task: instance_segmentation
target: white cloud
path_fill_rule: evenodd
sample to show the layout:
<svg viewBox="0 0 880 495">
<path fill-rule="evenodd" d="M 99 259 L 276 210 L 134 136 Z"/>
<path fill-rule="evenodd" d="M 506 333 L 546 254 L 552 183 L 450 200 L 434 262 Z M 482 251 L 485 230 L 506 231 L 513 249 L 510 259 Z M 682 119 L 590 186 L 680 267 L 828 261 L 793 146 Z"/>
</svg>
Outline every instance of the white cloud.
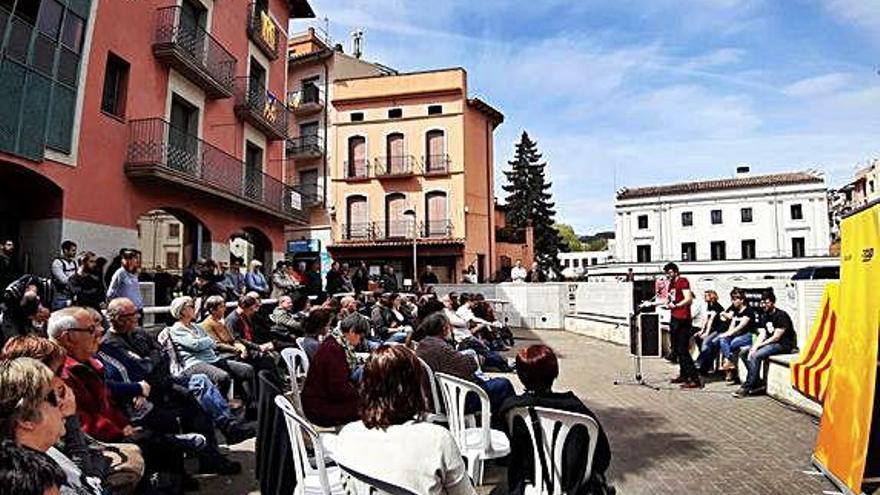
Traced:
<svg viewBox="0 0 880 495">
<path fill-rule="evenodd" d="M 851 81 L 852 75 L 845 73 L 830 73 L 824 75 L 806 78 L 798 81 L 785 87 L 783 91 L 786 95 L 794 97 L 812 97 L 832 93 L 847 85 Z"/>
<path fill-rule="evenodd" d="M 872 31 L 876 34 L 880 34 L 880 3 L 875 0 L 821 0 L 827 10 L 840 20 L 857 25 Z"/>
</svg>

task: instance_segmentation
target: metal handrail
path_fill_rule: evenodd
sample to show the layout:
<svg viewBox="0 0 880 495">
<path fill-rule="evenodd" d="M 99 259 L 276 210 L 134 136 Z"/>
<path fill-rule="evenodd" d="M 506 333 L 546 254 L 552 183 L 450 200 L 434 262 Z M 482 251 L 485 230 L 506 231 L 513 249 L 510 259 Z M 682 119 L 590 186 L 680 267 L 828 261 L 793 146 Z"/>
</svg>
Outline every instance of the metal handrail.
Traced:
<svg viewBox="0 0 880 495">
<path fill-rule="evenodd" d="M 285 103 L 268 90 L 259 80 L 245 76 L 235 78 L 236 94 L 236 106 L 248 108 L 253 114 L 258 115 L 261 119 L 286 138 L 288 134 L 288 126 L 290 119 L 290 112 Z"/>
<path fill-rule="evenodd" d="M 422 166 L 423 170 L 426 175 L 433 174 L 445 174 L 450 172 L 450 160 L 448 154 L 439 154 L 437 155 L 427 155 L 422 157 Z"/>
<path fill-rule="evenodd" d="M 353 160 L 346 160 L 344 163 L 345 170 L 344 171 L 344 177 L 347 179 L 366 179 L 371 177 L 371 169 L 372 167 L 368 159 L 357 159 Z"/>
<path fill-rule="evenodd" d="M 417 162 L 413 156 L 409 155 L 392 155 L 388 156 L 383 156 L 375 158 L 375 173 L 377 177 L 381 177 L 405 175 L 411 175 L 417 173 Z"/>
<path fill-rule="evenodd" d="M 429 220 L 422 223 L 421 228 L 422 237 L 435 238 L 452 237 L 453 226 L 452 221 L 447 219 L 448 220 Z"/>
<path fill-rule="evenodd" d="M 296 155 L 296 154 L 309 153 L 318 155 L 323 154 L 323 148 L 321 144 L 323 141 L 323 136 L 317 134 L 309 135 L 287 138 L 287 148 L 289 153 Z"/>
<path fill-rule="evenodd" d="M 209 33 L 191 19 L 182 14 L 181 6 L 171 6 L 157 9 L 156 14 L 156 29 L 154 35 L 154 44 L 172 44 L 180 49 L 191 61 L 201 68 L 220 84 L 231 89 L 234 83 L 237 61 L 233 55 Z"/>
<path fill-rule="evenodd" d="M 307 84 L 302 89 L 295 91 L 291 91 L 287 93 L 287 104 L 289 108 L 296 109 L 308 104 L 315 104 L 319 105 L 323 104 L 323 100 L 321 92 L 318 86 L 314 84 Z"/>
<path fill-rule="evenodd" d="M 233 156 L 160 118 L 137 119 L 129 122 L 129 138 L 127 164 L 159 166 L 177 175 L 181 175 L 199 183 L 250 202 L 255 202 L 268 209 L 290 215 L 302 215 L 302 209 L 294 206 L 302 198 L 298 187 L 286 184 L 274 177 L 258 170 L 248 170 L 245 163 Z"/>
</svg>

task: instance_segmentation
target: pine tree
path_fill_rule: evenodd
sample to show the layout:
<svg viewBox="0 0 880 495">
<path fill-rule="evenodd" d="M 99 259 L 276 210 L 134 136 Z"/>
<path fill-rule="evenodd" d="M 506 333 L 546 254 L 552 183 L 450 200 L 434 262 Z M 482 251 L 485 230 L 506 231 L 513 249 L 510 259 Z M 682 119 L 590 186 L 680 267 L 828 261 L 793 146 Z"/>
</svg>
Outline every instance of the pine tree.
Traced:
<svg viewBox="0 0 880 495">
<path fill-rule="evenodd" d="M 526 132 L 523 132 L 520 142 L 516 145 L 514 158 L 509 163 L 513 169 L 504 172 L 509 184 L 503 186 L 503 190 L 507 192 L 507 224 L 512 227 L 524 228 L 530 220 L 534 228 L 534 242 L 535 258 L 542 267 L 561 274 L 561 267 L 557 258 L 561 242 L 558 232 L 554 227 L 555 208 L 550 191 L 552 183 L 548 182 L 545 174 L 546 162 L 541 162 L 542 155 L 538 152 L 537 143 L 531 140 Z"/>
</svg>

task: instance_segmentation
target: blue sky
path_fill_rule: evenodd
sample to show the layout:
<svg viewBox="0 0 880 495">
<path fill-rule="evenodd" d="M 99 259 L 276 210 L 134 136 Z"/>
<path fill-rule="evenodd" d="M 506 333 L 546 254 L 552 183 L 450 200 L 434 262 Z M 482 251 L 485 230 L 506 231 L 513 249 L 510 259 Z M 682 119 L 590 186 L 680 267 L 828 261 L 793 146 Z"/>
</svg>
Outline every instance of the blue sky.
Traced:
<svg viewBox="0 0 880 495">
<path fill-rule="evenodd" d="M 496 132 L 496 185 L 500 185 L 515 143 L 524 129 L 536 140 L 547 161 L 560 222 L 571 223 L 579 234 L 612 228 L 615 188 L 730 176 L 738 164 L 751 164 L 753 173 L 813 169 L 824 171 L 832 187 L 846 182 L 858 165 L 880 155 L 880 2 L 873 0 L 518 0 L 310 0 L 319 17 L 329 17 L 331 38 L 350 49 L 349 33 L 356 27 L 365 31 L 365 58 L 405 71 L 461 66 L 468 70 L 470 91 L 503 111 L 507 120 Z M 309 23 L 295 20 L 291 29 L 302 32 Z"/>
</svg>

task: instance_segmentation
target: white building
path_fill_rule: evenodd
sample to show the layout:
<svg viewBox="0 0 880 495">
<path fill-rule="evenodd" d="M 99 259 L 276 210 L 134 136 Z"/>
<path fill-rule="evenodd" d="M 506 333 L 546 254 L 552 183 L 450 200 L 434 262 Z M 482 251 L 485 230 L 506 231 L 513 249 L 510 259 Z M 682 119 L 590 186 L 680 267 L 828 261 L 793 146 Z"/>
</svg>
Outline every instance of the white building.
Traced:
<svg viewBox="0 0 880 495">
<path fill-rule="evenodd" d="M 609 240 L 607 249 L 599 251 L 586 251 L 564 252 L 558 253 L 557 257 L 563 269 L 562 274 L 567 279 L 577 278 L 584 275 L 588 270 L 592 266 L 604 265 L 613 261 L 615 256 L 614 240 Z"/>
<path fill-rule="evenodd" d="M 643 263 L 670 261 L 698 261 L 749 260 L 819 257 L 828 256 L 830 239 L 826 184 L 823 176 L 815 172 L 800 172 L 765 175 L 750 175 L 748 167 L 739 167 L 735 178 L 623 189 L 618 192 L 616 204 L 616 262 Z"/>
</svg>

